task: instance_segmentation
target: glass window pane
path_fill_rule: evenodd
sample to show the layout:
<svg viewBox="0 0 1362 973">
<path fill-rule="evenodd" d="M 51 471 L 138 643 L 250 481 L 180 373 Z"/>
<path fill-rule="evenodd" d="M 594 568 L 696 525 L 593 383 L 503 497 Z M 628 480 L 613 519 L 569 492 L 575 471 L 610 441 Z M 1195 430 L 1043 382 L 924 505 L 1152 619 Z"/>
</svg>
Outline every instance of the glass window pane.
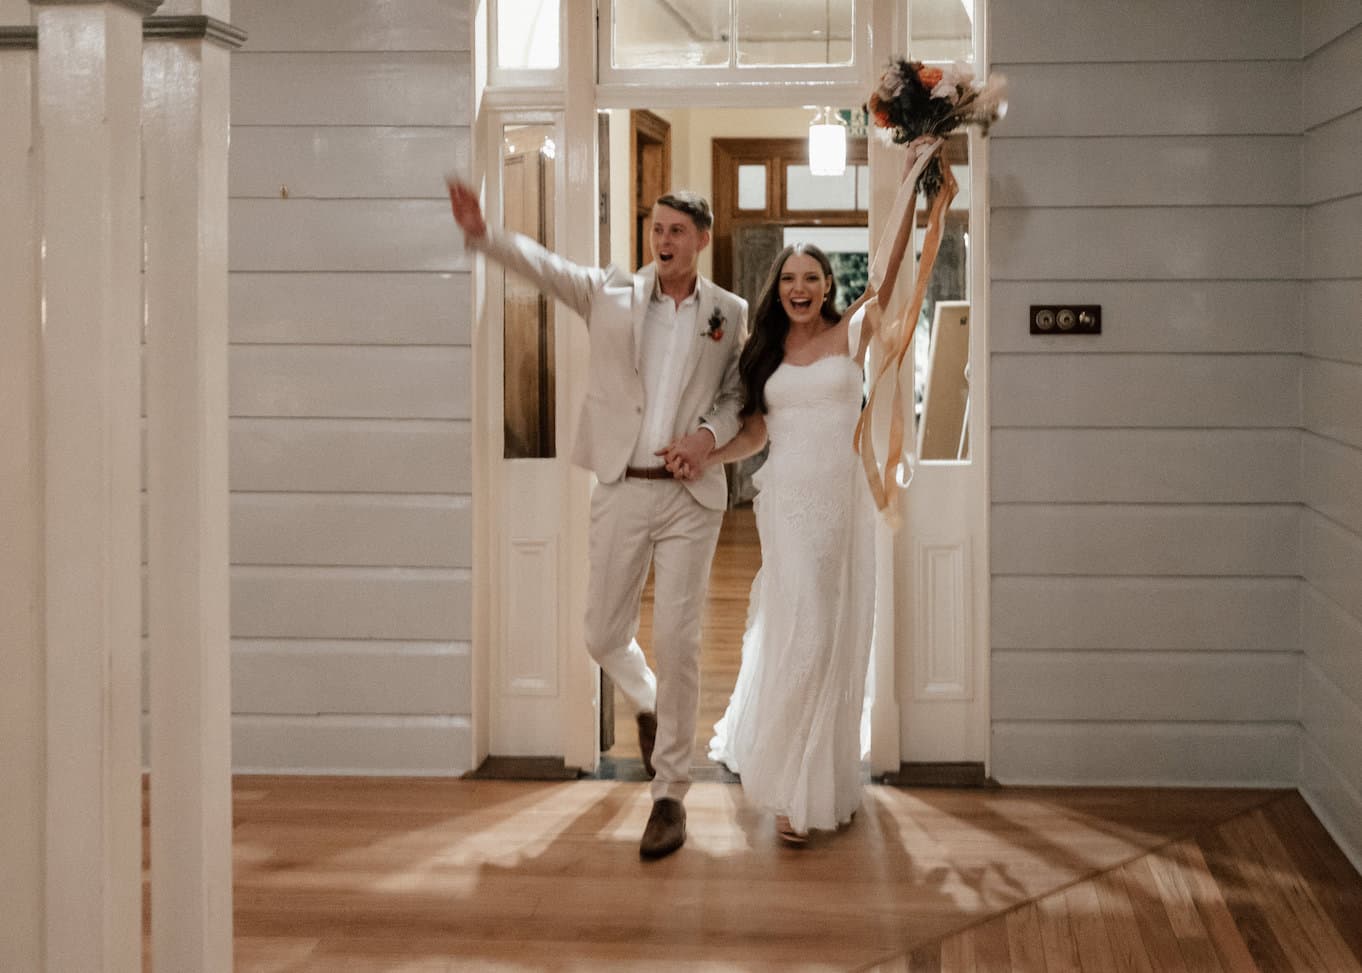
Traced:
<svg viewBox="0 0 1362 973">
<path fill-rule="evenodd" d="M 853 168 L 849 168 L 840 176 L 814 176 L 807 165 L 787 165 L 786 170 L 786 208 L 793 211 L 844 210 L 855 209 L 856 176 Z"/>
<path fill-rule="evenodd" d="M 973 13 L 976 0 L 909 0 L 909 48 L 914 59 L 932 62 L 973 61 Z"/>
<path fill-rule="evenodd" d="M 960 305 L 969 299 L 968 274 L 969 235 L 967 210 L 962 213 L 952 208 L 945 222 L 937 258 L 930 277 L 918 323 L 914 349 L 915 409 L 921 424 L 919 433 L 920 459 L 929 460 L 967 461 L 970 455 L 968 439 L 963 427 L 968 402 L 969 386 L 965 365 L 969 355 L 968 313 L 961 314 Z M 914 233 L 914 251 L 920 256 L 925 236 L 925 204 L 919 200 L 919 224 Z M 965 167 L 952 167 L 959 180 Z M 939 326 L 948 330 L 936 333 Z"/>
<path fill-rule="evenodd" d="M 738 165 L 738 209 L 743 210 L 765 210 L 767 205 L 767 167 L 761 164 Z"/>
<path fill-rule="evenodd" d="M 555 456 L 554 415 L 554 304 L 519 275 L 507 273 L 504 279 L 504 454 L 506 458 L 546 458 Z M 502 154 L 503 223 L 506 228 L 526 235 L 552 249 L 553 245 L 553 212 L 556 187 L 553 130 L 551 125 L 513 125 L 504 127 Z"/>
<path fill-rule="evenodd" d="M 958 191 L 951 203 L 951 209 L 963 211 L 968 213 L 970 205 L 970 167 L 966 164 L 952 165 L 951 170 L 958 184 Z"/>
<path fill-rule="evenodd" d="M 825 0 L 738 0 L 738 65 L 745 66 L 845 65 L 852 60 L 853 6 L 850 2 L 829 2 Z"/>
<path fill-rule="evenodd" d="M 728 0 L 612 0 L 611 11 L 613 29 L 612 62 L 615 68 L 656 68 L 728 65 L 732 27 Z"/>
<path fill-rule="evenodd" d="M 556 69 L 559 65 L 559 0 L 496 0 L 498 63 L 502 68 L 548 70 Z"/>
</svg>

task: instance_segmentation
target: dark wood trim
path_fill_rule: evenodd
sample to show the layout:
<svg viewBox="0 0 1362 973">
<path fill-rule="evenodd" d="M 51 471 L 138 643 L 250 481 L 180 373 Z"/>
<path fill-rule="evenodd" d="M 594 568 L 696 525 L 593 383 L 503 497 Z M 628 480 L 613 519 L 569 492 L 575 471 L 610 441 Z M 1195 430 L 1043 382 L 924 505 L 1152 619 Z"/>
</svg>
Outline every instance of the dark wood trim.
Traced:
<svg viewBox="0 0 1362 973">
<path fill-rule="evenodd" d="M 38 46 L 38 33 L 36 27 L 16 26 L 0 26 L 0 50 L 36 50 Z"/>
<path fill-rule="evenodd" d="M 205 16 L 186 15 L 182 16 L 153 16 L 145 19 L 143 27 L 144 40 L 206 40 L 233 51 L 243 46 L 247 38 L 245 31 L 221 20 Z"/>
<path fill-rule="evenodd" d="M 561 757 L 538 757 L 488 756 L 477 769 L 462 776 L 465 780 L 576 780 L 580 774 L 577 768 L 567 766 Z"/>
<path fill-rule="evenodd" d="M 611 261 L 611 222 L 610 173 L 611 169 L 610 148 L 610 131 L 611 115 L 605 111 L 597 114 L 597 146 L 600 171 L 598 179 L 598 199 L 599 211 L 598 252 L 599 266 L 607 266 Z"/>
<path fill-rule="evenodd" d="M 640 239 L 639 227 L 647 220 L 656 197 L 671 190 L 671 127 L 668 121 L 647 110 L 636 109 L 629 111 L 630 123 L 629 187 L 630 199 L 630 269 L 635 270 L 650 261 L 646 239 Z M 640 146 L 659 145 L 661 154 L 659 192 L 647 192 L 640 180 Z"/>
<path fill-rule="evenodd" d="M 899 770 L 874 778 L 876 782 L 887 786 L 904 787 L 991 788 L 1000 786 L 986 775 L 983 762 L 902 762 Z"/>
<path fill-rule="evenodd" d="M 157 8 L 161 6 L 163 0 L 28 0 L 32 6 L 72 6 L 111 3 L 127 8 L 145 17 L 154 14 Z"/>
<path fill-rule="evenodd" d="M 809 226 L 868 226 L 868 210 L 829 210 L 807 211 L 790 210 L 785 205 L 787 165 L 805 165 L 808 161 L 807 139 L 796 137 L 780 138 L 715 139 L 711 142 L 713 203 L 715 216 L 713 272 L 714 281 L 724 288 L 732 288 L 733 240 L 736 228 L 751 224 L 771 224 Z M 765 165 L 767 173 L 766 207 L 762 210 L 738 210 L 738 166 Z M 847 165 L 868 165 L 868 147 L 865 139 L 853 139 L 848 142 Z"/>
</svg>

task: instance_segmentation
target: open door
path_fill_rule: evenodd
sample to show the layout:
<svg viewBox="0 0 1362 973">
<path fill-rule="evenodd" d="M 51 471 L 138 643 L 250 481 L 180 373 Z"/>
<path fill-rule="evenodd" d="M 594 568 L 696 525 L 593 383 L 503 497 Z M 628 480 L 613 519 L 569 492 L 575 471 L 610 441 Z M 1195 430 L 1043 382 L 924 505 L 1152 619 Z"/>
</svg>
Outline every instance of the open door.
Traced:
<svg viewBox="0 0 1362 973">
<path fill-rule="evenodd" d="M 904 524 L 896 541 L 896 628 L 900 713 L 900 780 L 905 782 L 971 784 L 984 780 L 988 757 L 988 602 L 989 598 L 987 436 L 971 435 L 987 415 L 987 351 L 984 331 L 976 324 L 984 319 L 986 294 L 984 266 L 986 219 L 978 187 L 986 184 L 977 135 L 952 137 L 946 156 L 962 189 L 948 215 L 946 233 L 919 324 L 914 359 L 918 460 L 910 488 L 903 495 Z"/>
</svg>

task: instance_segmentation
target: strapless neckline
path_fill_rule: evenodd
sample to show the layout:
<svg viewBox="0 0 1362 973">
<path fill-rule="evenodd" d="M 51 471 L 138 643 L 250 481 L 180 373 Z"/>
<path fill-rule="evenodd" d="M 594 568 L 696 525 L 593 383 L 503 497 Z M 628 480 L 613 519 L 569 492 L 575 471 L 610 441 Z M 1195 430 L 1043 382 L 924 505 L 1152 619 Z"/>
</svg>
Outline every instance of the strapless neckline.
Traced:
<svg viewBox="0 0 1362 973">
<path fill-rule="evenodd" d="M 852 361 L 850 355 L 838 353 L 834 353 L 820 357 L 811 362 L 804 364 L 786 361 L 782 361 L 780 367 L 805 368 L 811 368 L 825 361 L 834 360 Z"/>
</svg>

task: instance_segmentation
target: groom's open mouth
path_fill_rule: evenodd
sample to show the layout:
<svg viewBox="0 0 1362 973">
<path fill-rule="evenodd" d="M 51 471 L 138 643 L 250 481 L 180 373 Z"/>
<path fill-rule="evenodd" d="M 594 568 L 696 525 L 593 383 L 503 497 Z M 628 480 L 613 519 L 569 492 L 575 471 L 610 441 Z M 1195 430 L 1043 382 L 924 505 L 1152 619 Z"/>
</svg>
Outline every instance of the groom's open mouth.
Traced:
<svg viewBox="0 0 1362 973">
<path fill-rule="evenodd" d="M 673 255 L 669 253 L 658 253 L 657 256 L 658 261 L 662 263 L 667 263 L 672 259 Z"/>
</svg>

